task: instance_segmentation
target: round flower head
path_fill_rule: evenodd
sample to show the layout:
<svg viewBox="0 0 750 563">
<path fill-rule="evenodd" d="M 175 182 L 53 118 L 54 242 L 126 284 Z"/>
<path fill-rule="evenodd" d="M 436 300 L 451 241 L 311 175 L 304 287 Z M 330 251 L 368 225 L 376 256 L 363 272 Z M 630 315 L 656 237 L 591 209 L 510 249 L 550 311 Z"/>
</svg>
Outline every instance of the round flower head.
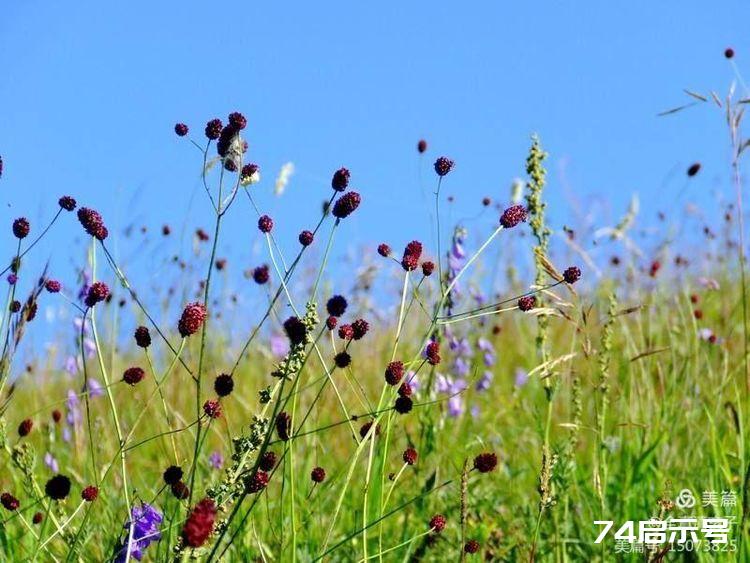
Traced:
<svg viewBox="0 0 750 563">
<path fill-rule="evenodd" d="M 334 317 L 341 317 L 345 312 L 348 304 L 346 299 L 340 295 L 333 295 L 327 302 L 326 306 L 328 314 Z"/>
<path fill-rule="evenodd" d="M 260 459 L 259 464 L 259 468 L 264 471 L 268 472 L 273 470 L 276 464 L 277 458 L 276 454 L 271 451 L 266 451 Z"/>
<path fill-rule="evenodd" d="M 178 323 L 178 330 L 183 338 L 195 334 L 201 327 L 206 319 L 207 313 L 205 307 L 197 301 L 186 306 Z"/>
<path fill-rule="evenodd" d="M 189 499 L 190 495 L 190 488 L 181 480 L 173 483 L 169 486 L 174 497 L 179 500 L 185 500 Z"/>
<path fill-rule="evenodd" d="M 182 480 L 183 474 L 183 470 L 178 466 L 172 465 L 167 468 L 163 473 L 163 479 L 166 484 L 171 485 L 178 482 Z"/>
<path fill-rule="evenodd" d="M 332 188 L 336 191 L 342 192 L 346 190 L 349 184 L 350 177 L 350 173 L 348 169 L 342 167 L 334 173 L 331 182 Z"/>
<path fill-rule="evenodd" d="M 229 124 L 238 130 L 241 130 L 245 128 L 247 124 L 247 121 L 244 115 L 238 112 L 234 112 L 229 114 L 228 119 Z"/>
<path fill-rule="evenodd" d="M 413 390 L 409 382 L 408 381 L 404 381 L 400 386 L 398 390 L 398 394 L 401 396 L 405 397 L 409 397 L 413 394 Z"/>
<path fill-rule="evenodd" d="M 370 431 L 373 425 L 373 421 L 369 421 L 362 425 L 359 431 L 361 438 L 364 439 Z M 374 436 L 378 436 L 380 433 L 380 426 L 376 424 L 374 432 Z"/>
<path fill-rule="evenodd" d="M 275 424 L 277 433 L 279 437 L 282 441 L 288 441 L 290 437 L 291 431 L 291 417 L 285 412 L 280 412 L 276 418 Z"/>
<path fill-rule="evenodd" d="M 735 52 L 733 48 L 726 48 L 724 52 L 724 55 L 726 59 L 731 59 L 735 56 Z M 0 167 L 0 173 L 1 171 L 1 165 Z"/>
<path fill-rule="evenodd" d="M 264 471 L 258 470 L 247 483 L 247 488 L 248 492 L 252 494 L 260 492 L 266 488 L 270 479 L 269 475 Z"/>
<path fill-rule="evenodd" d="M 183 527 L 181 535 L 185 545 L 194 548 L 201 547 L 212 533 L 217 513 L 216 505 L 212 499 L 206 498 L 197 503 L 191 512 Z"/>
<path fill-rule="evenodd" d="M 425 277 L 429 277 L 433 272 L 435 268 L 435 264 L 431 261 L 426 261 L 422 263 L 422 270 L 423 274 Z"/>
<path fill-rule="evenodd" d="M 58 293 L 61 289 L 61 285 L 59 281 L 52 279 L 50 279 L 45 282 L 45 289 L 50 293 Z"/>
<path fill-rule="evenodd" d="M 6 510 L 11 511 L 11 512 L 17 510 L 20 506 L 19 500 L 10 493 L 4 492 L 0 497 L 0 502 Z"/>
<path fill-rule="evenodd" d="M 356 320 L 352 323 L 353 339 L 358 340 L 362 339 L 367 333 L 369 329 L 369 324 L 365 320 L 360 318 Z"/>
<path fill-rule="evenodd" d="M 418 455 L 417 451 L 413 448 L 407 448 L 403 453 L 402 457 L 404 462 L 408 465 L 414 465 L 418 459 Z"/>
<path fill-rule="evenodd" d="M 83 207 L 78 209 L 77 216 L 85 231 L 91 236 L 101 241 L 105 240 L 108 235 L 108 231 L 104 223 L 101 215 L 93 209 Z"/>
<path fill-rule="evenodd" d="M 223 127 L 221 120 L 216 118 L 207 122 L 205 129 L 205 133 L 206 137 L 210 140 L 214 140 L 218 139 L 221 134 Z"/>
<path fill-rule="evenodd" d="M 402 261 L 401 263 L 404 270 L 408 271 L 412 271 L 416 269 L 420 260 L 423 248 L 421 242 L 414 240 L 407 244 L 404 251 Z"/>
<path fill-rule="evenodd" d="M 189 131 L 189 129 L 187 125 L 183 123 L 177 123 L 174 127 L 175 132 L 178 136 L 183 137 L 187 135 Z"/>
<path fill-rule="evenodd" d="M 64 210 L 68 211 L 72 211 L 76 208 L 77 203 L 75 199 L 69 196 L 62 196 L 58 201 L 59 206 Z"/>
<path fill-rule="evenodd" d="M 144 326 L 139 326 L 134 333 L 134 338 L 137 345 L 142 348 L 148 348 L 151 343 L 151 338 L 150 333 L 148 328 Z"/>
<path fill-rule="evenodd" d="M 13 233 L 16 238 L 21 239 L 25 238 L 29 234 L 30 230 L 30 222 L 24 217 L 16 219 L 13 223 L 12 228 Z"/>
<path fill-rule="evenodd" d="M 395 400 L 394 408 L 398 413 L 402 414 L 406 414 L 412 410 L 413 406 L 413 400 L 409 397 L 400 396 Z"/>
<path fill-rule="evenodd" d="M 475 554 L 479 551 L 480 547 L 479 541 L 475 540 L 470 540 L 465 543 L 464 549 L 465 553 L 470 554 Z"/>
<path fill-rule="evenodd" d="M 484 197 L 482 200 L 482 205 L 486 207 L 488 207 L 491 203 L 491 199 L 488 197 Z"/>
<path fill-rule="evenodd" d="M 52 418 L 55 423 L 59 423 L 62 419 L 62 412 L 58 409 L 56 409 L 52 411 Z"/>
<path fill-rule="evenodd" d="M 299 243 L 304 247 L 310 246 L 314 240 L 314 235 L 311 231 L 307 230 L 303 230 L 298 237 Z"/>
<path fill-rule="evenodd" d="M 498 462 L 497 455 L 491 452 L 488 452 L 477 455 L 474 460 L 474 468 L 478 470 L 481 473 L 487 473 L 493 471 L 496 467 Z"/>
<path fill-rule="evenodd" d="M 357 209 L 361 202 L 361 197 L 358 192 L 351 191 L 341 196 L 334 204 L 332 213 L 337 219 L 342 219 L 347 217 Z"/>
<path fill-rule="evenodd" d="M 354 330 L 351 324 L 344 324 L 340 326 L 338 333 L 339 337 L 343 340 L 352 340 L 354 336 Z"/>
<path fill-rule="evenodd" d="M 311 472 L 311 480 L 315 483 L 322 483 L 326 477 L 326 473 L 323 467 L 315 467 Z"/>
<path fill-rule="evenodd" d="M 348 367 L 351 363 L 351 356 L 347 352 L 341 351 L 334 357 L 334 361 L 337 367 L 341 369 Z"/>
<path fill-rule="evenodd" d="M 204 403 L 203 408 L 205 414 L 214 419 L 221 417 L 222 411 L 221 406 L 218 400 L 214 399 L 209 399 Z"/>
<path fill-rule="evenodd" d="M 99 490 L 96 486 L 87 486 L 82 490 L 81 495 L 82 500 L 89 502 L 93 502 L 98 498 Z"/>
<path fill-rule="evenodd" d="M 436 173 L 441 177 L 445 176 L 453 169 L 454 165 L 454 161 L 446 157 L 442 156 L 437 159 L 434 164 L 434 168 Z"/>
<path fill-rule="evenodd" d="M 264 264 L 255 268 L 252 274 L 253 279 L 257 284 L 262 285 L 268 282 L 270 278 L 270 273 L 269 266 Z"/>
<path fill-rule="evenodd" d="M 427 145 L 428 147 L 426 140 L 422 139 L 420 139 L 417 144 L 417 149 L 420 154 L 423 154 L 427 149 Z"/>
<path fill-rule="evenodd" d="M 223 397 L 227 396 L 231 394 L 234 388 L 234 381 L 232 376 L 228 374 L 221 374 L 217 376 L 214 382 L 214 389 L 219 397 Z"/>
<path fill-rule="evenodd" d="M 571 266 L 566 269 L 563 273 L 563 278 L 565 282 L 569 284 L 573 284 L 577 282 L 581 277 L 581 270 L 575 266 Z"/>
<path fill-rule="evenodd" d="M 693 177 L 698 174 L 701 168 L 701 164 L 699 162 L 695 162 L 688 167 L 687 172 L 688 177 Z"/>
<path fill-rule="evenodd" d="M 404 364 L 400 361 L 393 361 L 388 364 L 385 371 L 385 379 L 388 384 L 394 386 L 398 384 L 401 380 L 403 376 L 404 372 Z"/>
<path fill-rule="evenodd" d="M 123 379 L 128 385 L 134 386 L 145 378 L 145 372 L 142 368 L 134 366 L 126 369 L 123 375 Z"/>
<path fill-rule="evenodd" d="M 504 228 L 509 229 L 515 227 L 521 222 L 525 222 L 527 219 L 527 211 L 525 207 L 521 205 L 514 205 L 506 209 L 505 209 L 500 218 L 500 223 Z"/>
<path fill-rule="evenodd" d="M 20 437 L 24 437 L 28 435 L 31 431 L 33 427 L 33 419 L 27 418 L 22 421 L 19 425 L 18 429 L 18 433 Z"/>
<path fill-rule="evenodd" d="M 110 294 L 108 286 L 102 282 L 94 282 L 88 289 L 86 297 L 84 301 L 87 307 L 92 307 L 106 299 Z"/>
<path fill-rule="evenodd" d="M 58 474 L 48 480 L 45 486 L 45 494 L 54 500 L 62 500 L 67 497 L 70 492 L 71 486 L 71 481 L 66 475 Z"/>
<path fill-rule="evenodd" d="M 9 273 L 6 279 L 9 285 L 14 285 L 17 283 L 18 279 L 17 275 L 13 273 Z"/>
<path fill-rule="evenodd" d="M 330 332 L 336 328 L 338 322 L 337 318 L 333 316 L 329 316 L 326 320 L 326 326 Z"/>
<path fill-rule="evenodd" d="M 295 316 L 290 316 L 284 323 L 284 329 L 290 341 L 291 345 L 299 345 L 305 342 L 307 334 L 307 329 L 302 320 Z"/>
<path fill-rule="evenodd" d="M 433 340 L 428 343 L 425 349 L 425 356 L 429 364 L 434 366 L 439 364 L 441 360 L 440 351 L 440 346 L 438 342 Z"/>
<path fill-rule="evenodd" d="M 390 256 L 392 251 L 391 247 L 387 244 L 386 243 L 382 243 L 378 246 L 377 250 L 379 254 L 383 257 L 387 257 L 386 258 Z"/>
<path fill-rule="evenodd" d="M 517 304 L 519 309 L 524 312 L 528 312 L 536 307 L 537 300 L 535 296 L 532 295 L 528 296 L 524 296 L 519 299 Z"/>
<path fill-rule="evenodd" d="M 441 514 L 436 514 L 430 519 L 429 526 L 435 533 L 439 533 L 443 531 L 446 525 L 446 518 Z"/>
<path fill-rule="evenodd" d="M 264 215 L 259 218 L 258 222 L 258 226 L 259 230 L 263 233 L 270 233 L 273 227 L 273 220 L 268 215 Z"/>
</svg>

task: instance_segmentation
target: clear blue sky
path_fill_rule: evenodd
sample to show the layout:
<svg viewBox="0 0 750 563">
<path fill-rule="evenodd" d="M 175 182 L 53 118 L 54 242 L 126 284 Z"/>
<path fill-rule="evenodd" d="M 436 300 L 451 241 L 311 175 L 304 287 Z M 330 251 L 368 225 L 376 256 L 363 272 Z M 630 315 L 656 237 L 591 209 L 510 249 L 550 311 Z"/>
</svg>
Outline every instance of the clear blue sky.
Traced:
<svg viewBox="0 0 750 563">
<path fill-rule="evenodd" d="M 0 20 L 0 152 L 7 168 L 0 184 L 0 225 L 23 213 L 37 224 L 54 211 L 57 197 L 65 192 L 101 210 L 110 225 L 129 216 L 153 228 L 189 217 L 191 227 L 210 224 L 198 182 L 199 162 L 195 149 L 172 133 L 175 121 L 186 121 L 199 138 L 206 119 L 239 109 L 248 117 L 249 159 L 260 164 L 264 176 L 257 197 L 291 236 L 311 223 L 335 168 L 346 165 L 365 201 L 356 221 L 348 226 L 349 241 L 391 240 L 397 246 L 414 237 L 427 239 L 428 216 L 418 178 L 417 139 L 424 137 L 430 145 L 422 176 L 432 182 L 431 161 L 443 153 L 458 163 L 444 189 L 457 197 L 455 217 L 474 214 L 483 195 L 505 201 L 511 179 L 521 175 L 530 133 L 538 132 L 551 155 L 549 196 L 558 227 L 563 223 L 571 194 L 586 208 L 595 198 L 609 202 L 613 215 L 620 215 L 634 191 L 644 204 L 667 205 L 683 186 L 684 168 L 697 159 L 705 168 L 689 189 L 700 202 L 717 186 L 728 188 L 728 144 L 721 117 L 709 104 L 674 116 L 657 119 L 657 112 L 689 101 L 680 89 L 726 91 L 735 73 L 722 54 L 727 45 L 736 48 L 739 69 L 750 56 L 750 3 L 738 1 L 602 2 L 298 2 L 43 2 L 6 2 Z M 246 245 L 257 233 L 247 225 L 248 209 L 243 205 L 228 221 L 226 254 Z M 270 195 L 277 170 L 288 160 L 297 167 L 287 194 L 279 200 Z M 80 231 L 70 218 L 46 251 Z M 189 209 L 190 194 L 199 196 Z"/>
</svg>

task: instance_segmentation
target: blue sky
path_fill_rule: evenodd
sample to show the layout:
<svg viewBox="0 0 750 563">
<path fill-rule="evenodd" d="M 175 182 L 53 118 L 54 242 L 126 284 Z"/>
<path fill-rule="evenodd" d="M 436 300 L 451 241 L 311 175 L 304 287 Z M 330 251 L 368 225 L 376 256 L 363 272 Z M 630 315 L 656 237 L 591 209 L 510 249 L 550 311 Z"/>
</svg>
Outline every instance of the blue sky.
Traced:
<svg viewBox="0 0 750 563">
<path fill-rule="evenodd" d="M 54 212 L 57 197 L 66 192 L 101 211 L 111 226 L 132 219 L 156 229 L 163 223 L 209 226 L 210 216 L 198 184 L 199 154 L 171 131 L 176 120 L 188 123 L 198 138 L 206 120 L 239 109 L 248 117 L 249 159 L 260 164 L 264 182 L 256 188 L 259 200 L 290 238 L 311 224 L 328 189 L 330 173 L 343 164 L 352 170 L 352 185 L 364 195 L 361 211 L 348 227 L 348 243 L 390 240 L 396 247 L 413 238 L 428 239 L 429 214 L 424 195 L 432 185 L 431 161 L 443 153 L 457 162 L 443 189 L 457 198 L 452 218 L 476 215 L 482 196 L 507 201 L 511 179 L 521 175 L 531 132 L 538 132 L 550 154 L 549 208 L 558 227 L 568 220 L 573 199 L 587 212 L 597 201 L 597 222 L 622 214 L 632 193 L 639 192 L 648 221 L 651 210 L 670 206 L 684 185 L 684 170 L 692 161 L 702 161 L 704 170 L 688 187 L 689 197 L 710 206 L 713 190 L 729 191 L 728 138 L 719 112 L 708 104 L 670 117 L 655 117 L 658 112 L 689 101 L 680 89 L 726 92 L 735 72 L 721 54 L 727 45 L 735 48 L 740 70 L 750 54 L 750 5 L 745 2 L 493 2 L 305 3 L 195 2 L 8 2 L 0 20 L 0 150 L 6 171 L 0 183 L 0 222 L 7 225 L 20 214 L 37 224 Z M 224 252 L 245 251 L 258 236 L 247 224 L 249 209 L 242 205 L 228 218 Z M 272 197 L 273 181 L 282 164 L 292 161 L 297 169 L 284 198 Z M 78 228 L 71 219 L 40 252 L 62 252 Z M 420 165 L 414 146 L 424 136 L 430 149 Z"/>
</svg>

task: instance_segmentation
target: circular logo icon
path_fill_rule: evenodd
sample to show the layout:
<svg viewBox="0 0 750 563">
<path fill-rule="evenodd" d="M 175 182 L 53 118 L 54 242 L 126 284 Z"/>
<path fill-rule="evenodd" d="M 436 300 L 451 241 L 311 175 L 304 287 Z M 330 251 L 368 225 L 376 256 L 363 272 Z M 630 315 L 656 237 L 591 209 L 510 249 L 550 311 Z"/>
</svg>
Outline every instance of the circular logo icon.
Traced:
<svg viewBox="0 0 750 563">
<path fill-rule="evenodd" d="M 679 493 L 675 501 L 676 505 L 681 508 L 691 508 L 696 505 L 696 500 L 692 493 L 689 489 L 682 489 Z"/>
</svg>

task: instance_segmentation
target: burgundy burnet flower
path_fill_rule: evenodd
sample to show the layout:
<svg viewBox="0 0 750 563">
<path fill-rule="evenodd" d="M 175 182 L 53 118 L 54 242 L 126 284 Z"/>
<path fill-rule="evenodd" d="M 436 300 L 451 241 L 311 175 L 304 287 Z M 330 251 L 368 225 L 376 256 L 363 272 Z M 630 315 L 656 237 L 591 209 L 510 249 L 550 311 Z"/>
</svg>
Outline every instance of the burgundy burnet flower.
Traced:
<svg viewBox="0 0 750 563">
<path fill-rule="evenodd" d="M 271 233 L 273 226 L 273 222 L 272 218 L 267 215 L 262 215 L 258 221 L 258 226 L 259 230 L 263 233 Z"/>
<path fill-rule="evenodd" d="M 369 323 L 365 320 L 360 318 L 356 320 L 352 323 L 352 338 L 355 340 L 359 340 L 363 338 L 367 333 L 369 329 Z"/>
<path fill-rule="evenodd" d="M 73 211 L 77 204 L 76 200 L 70 196 L 61 196 L 58 201 L 59 206 L 64 210 L 69 211 Z"/>
<path fill-rule="evenodd" d="M 7 278 L 6 278 L 9 285 L 14 285 L 17 283 L 18 279 L 17 275 L 14 273 L 10 273 Z"/>
<path fill-rule="evenodd" d="M 492 452 L 486 452 L 478 455 L 474 458 L 474 468 L 478 470 L 481 473 L 487 473 L 493 471 L 497 467 L 498 459 L 496 454 Z"/>
<path fill-rule="evenodd" d="M 189 129 L 187 125 L 183 123 L 177 123 L 174 127 L 174 131 L 178 136 L 182 137 L 187 135 L 189 131 Z"/>
<path fill-rule="evenodd" d="M 412 395 L 413 391 L 413 390 L 409 381 L 404 381 L 400 386 L 398 390 L 398 394 L 401 396 L 408 397 Z"/>
<path fill-rule="evenodd" d="M 190 489 L 182 480 L 178 480 L 178 481 L 171 484 L 170 487 L 172 493 L 175 498 L 179 500 L 185 500 L 189 499 L 190 495 Z"/>
<path fill-rule="evenodd" d="M 221 374 L 217 376 L 214 382 L 214 389 L 219 397 L 223 397 L 227 396 L 231 394 L 234 388 L 234 381 L 232 376 L 228 374 Z"/>
<path fill-rule="evenodd" d="M 228 119 L 229 124 L 234 127 L 238 130 L 241 130 L 245 128 L 247 124 L 247 120 L 244 115 L 239 112 L 234 112 L 229 114 Z"/>
<path fill-rule="evenodd" d="M 473 539 L 466 542 L 464 548 L 465 553 L 470 554 L 476 554 L 480 548 L 480 543 L 476 540 Z"/>
<path fill-rule="evenodd" d="M 429 526 L 435 533 L 439 533 L 443 531 L 446 525 L 446 518 L 441 514 L 436 514 L 430 519 Z"/>
<path fill-rule="evenodd" d="M 89 235 L 103 242 L 108 236 L 108 231 L 104 223 L 101 215 L 96 211 L 89 208 L 83 207 L 78 210 L 77 214 L 79 221 Z"/>
<path fill-rule="evenodd" d="M 349 184 L 350 176 L 350 171 L 346 168 L 343 167 L 338 170 L 334 172 L 331 183 L 333 189 L 336 191 L 342 192 L 346 190 Z"/>
<path fill-rule="evenodd" d="M 387 365 L 385 372 L 385 379 L 388 384 L 394 386 L 398 384 L 401 380 L 403 376 L 404 372 L 404 364 L 400 361 L 392 361 Z"/>
<path fill-rule="evenodd" d="M 10 312 L 14 313 L 18 313 L 21 309 L 21 305 L 20 301 L 16 300 L 14 300 L 10 303 L 9 308 Z"/>
<path fill-rule="evenodd" d="M 341 196 L 334 204 L 332 212 L 335 217 L 339 219 L 342 219 L 347 217 L 357 209 L 361 202 L 361 197 L 359 193 L 352 191 Z"/>
<path fill-rule="evenodd" d="M 134 366 L 125 370 L 123 374 L 123 379 L 128 385 L 134 386 L 145 378 L 145 372 L 141 367 Z"/>
<path fill-rule="evenodd" d="M 440 346 L 438 341 L 432 340 L 427 345 L 425 349 L 425 356 L 429 364 L 434 366 L 439 364 L 441 360 L 440 351 Z"/>
<path fill-rule="evenodd" d="M 33 419 L 27 418 L 22 421 L 19 425 L 18 429 L 18 433 L 20 437 L 24 437 L 28 435 L 31 431 L 33 427 Z"/>
<path fill-rule="evenodd" d="M 205 129 L 205 133 L 206 137 L 210 140 L 214 140 L 218 139 L 221 134 L 223 127 L 221 120 L 216 118 L 207 122 Z"/>
<path fill-rule="evenodd" d="M 195 505 L 183 527 L 181 535 L 184 542 L 187 546 L 194 548 L 201 547 L 212 533 L 217 513 L 217 509 L 213 500 L 209 498 L 205 498 Z"/>
<path fill-rule="evenodd" d="M 341 295 L 333 295 L 327 302 L 326 306 L 328 314 L 335 317 L 341 317 L 345 312 L 347 308 L 348 304 L 346 298 Z"/>
<path fill-rule="evenodd" d="M 20 507 L 20 503 L 18 499 L 8 492 L 3 492 L 0 496 L 0 502 L 6 510 L 11 511 L 11 512 L 16 510 Z"/>
<path fill-rule="evenodd" d="M 352 340 L 354 336 L 354 330 L 351 324 L 344 324 L 339 327 L 338 336 L 343 340 Z"/>
<path fill-rule="evenodd" d="M 386 243 L 382 243 L 378 246 L 377 250 L 379 254 L 383 257 L 387 257 L 386 258 L 390 256 L 392 251 L 390 246 Z"/>
<path fill-rule="evenodd" d="M 724 55 L 726 59 L 731 59 L 735 56 L 735 52 L 733 48 L 726 48 L 724 52 Z M 0 173 L 1 171 L 1 165 L 0 167 Z"/>
<path fill-rule="evenodd" d="M 408 465 L 413 465 L 417 462 L 418 458 L 418 454 L 415 449 L 410 447 L 405 450 L 402 457 L 404 462 Z"/>
<path fill-rule="evenodd" d="M 337 354 L 334 358 L 334 362 L 338 368 L 343 369 L 347 367 L 351 364 L 351 356 L 347 352 L 343 351 Z"/>
<path fill-rule="evenodd" d="M 84 488 L 81 493 L 81 498 L 86 502 L 94 502 L 98 498 L 99 490 L 96 486 L 91 485 Z"/>
<path fill-rule="evenodd" d="M 428 277 L 433 273 L 435 268 L 435 264 L 431 261 L 426 261 L 422 263 L 422 270 L 424 277 Z"/>
<path fill-rule="evenodd" d="M 454 161 L 444 156 L 441 156 L 435 161 L 434 166 L 435 172 L 441 177 L 445 176 L 453 169 L 454 165 Z"/>
<path fill-rule="evenodd" d="M 55 423 L 59 423 L 61 421 L 62 417 L 62 412 L 58 409 L 56 409 L 52 411 L 52 418 Z"/>
<path fill-rule="evenodd" d="M 521 204 L 511 206 L 504 210 L 500 219 L 500 223 L 504 228 L 509 229 L 515 227 L 521 222 L 525 222 L 527 219 L 527 209 Z"/>
<path fill-rule="evenodd" d="M 148 328 L 144 326 L 138 326 L 134 332 L 134 338 L 137 345 L 142 348 L 148 348 L 152 342 L 150 333 Z"/>
<path fill-rule="evenodd" d="M 314 234 L 308 230 L 304 230 L 299 234 L 298 239 L 301 245 L 305 247 L 309 246 L 313 243 L 314 239 Z"/>
<path fill-rule="evenodd" d="M 54 500 L 62 500 L 67 497 L 70 492 L 71 486 L 71 481 L 66 475 L 58 474 L 48 480 L 45 486 L 45 493 Z"/>
<path fill-rule="evenodd" d="M 331 331 L 335 329 L 337 325 L 338 320 L 337 318 L 333 316 L 329 316 L 326 320 L 326 326 L 329 331 Z"/>
<path fill-rule="evenodd" d="M 694 177 L 699 172 L 701 168 L 701 164 L 699 162 L 695 162 L 688 167 L 687 172 L 688 177 Z"/>
<path fill-rule="evenodd" d="M 28 220 L 24 217 L 19 218 L 15 219 L 12 225 L 12 229 L 13 233 L 16 238 L 21 239 L 25 238 L 29 234 L 30 230 L 30 224 Z"/>
<path fill-rule="evenodd" d="M 519 299 L 517 304 L 519 309 L 524 312 L 528 312 L 536 307 L 537 299 L 533 294 L 528 296 L 524 296 Z"/>
<path fill-rule="evenodd" d="M 284 322 L 283 326 L 292 346 L 299 345 L 304 343 L 307 335 L 307 328 L 301 319 L 295 316 L 291 316 Z"/>
<path fill-rule="evenodd" d="M 251 181 L 253 176 L 258 172 L 259 168 L 258 164 L 251 163 L 243 165 L 241 172 L 241 181 L 246 183 Z"/>
<path fill-rule="evenodd" d="M 282 441 L 288 441 L 290 437 L 291 433 L 291 418 L 289 414 L 285 412 L 280 412 L 276 418 L 275 424 L 277 433 L 279 437 Z"/>
<path fill-rule="evenodd" d="M 262 285 L 268 282 L 270 278 L 270 271 L 269 266 L 264 264 L 255 268 L 252 273 L 253 280 L 258 284 Z"/>
<path fill-rule="evenodd" d="M 222 411 L 220 402 L 216 399 L 209 399 L 204 403 L 203 407 L 204 413 L 211 418 L 216 419 L 221 417 Z"/>
<path fill-rule="evenodd" d="M 258 470 L 253 474 L 252 478 L 248 480 L 247 484 L 247 488 L 248 492 L 252 494 L 260 492 L 266 488 L 270 479 L 269 475 L 266 471 Z"/>
<path fill-rule="evenodd" d="M 311 472 L 311 480 L 315 483 L 322 483 L 326 477 L 326 473 L 324 468 L 320 467 L 315 467 Z"/>
<path fill-rule="evenodd" d="M 406 414 L 412 410 L 413 406 L 413 401 L 410 397 L 400 396 L 395 399 L 394 408 L 398 413 L 402 414 Z"/>
<path fill-rule="evenodd" d="M 183 338 L 195 334 L 202 326 L 206 318 L 207 314 L 205 307 L 201 303 L 195 302 L 186 306 L 178 323 L 178 330 Z"/>
<path fill-rule="evenodd" d="M 417 149 L 420 154 L 423 154 L 427 149 L 427 145 L 428 147 L 426 140 L 422 139 L 420 139 L 417 144 Z"/>
<path fill-rule="evenodd" d="M 276 454 L 272 451 L 266 451 L 261 457 L 259 463 L 259 468 L 264 471 L 269 472 L 273 470 L 276 464 L 277 458 Z"/>
<path fill-rule="evenodd" d="M 420 260 L 423 248 L 421 242 L 414 240 L 406 245 L 401 263 L 404 270 L 411 271 L 416 269 Z"/>
<path fill-rule="evenodd" d="M 104 282 L 95 282 L 89 287 L 84 301 L 86 306 L 90 308 L 103 301 L 111 294 L 108 287 Z"/>
<path fill-rule="evenodd" d="M 230 123 L 221 131 L 221 132 L 217 142 L 217 153 L 222 157 L 227 157 L 231 147 L 239 133 L 239 129 Z M 225 166 L 230 163 L 233 165 L 233 169 L 229 171 L 236 171 L 237 166 L 233 158 L 228 158 L 224 162 Z"/>
<path fill-rule="evenodd" d="M 179 466 L 173 465 L 167 468 L 163 473 L 163 478 L 164 482 L 168 485 L 172 485 L 182 480 L 183 474 L 183 470 Z"/>
<path fill-rule="evenodd" d="M 32 520 L 33 524 L 39 524 L 43 521 L 44 517 L 43 513 L 41 512 L 37 512 L 33 514 Z"/>
<path fill-rule="evenodd" d="M 573 284 L 577 282 L 581 277 L 581 270 L 575 266 L 571 266 L 566 269 L 563 273 L 563 278 L 565 282 L 569 284 Z"/>
<path fill-rule="evenodd" d="M 362 439 L 366 437 L 373 425 L 374 421 L 368 421 L 361 426 L 359 432 Z M 380 426 L 376 424 L 374 432 L 374 436 L 378 436 L 380 433 Z"/>
<path fill-rule="evenodd" d="M 45 289 L 50 293 L 58 293 L 61 289 L 61 285 L 59 281 L 52 279 L 48 279 L 45 283 Z"/>
</svg>

